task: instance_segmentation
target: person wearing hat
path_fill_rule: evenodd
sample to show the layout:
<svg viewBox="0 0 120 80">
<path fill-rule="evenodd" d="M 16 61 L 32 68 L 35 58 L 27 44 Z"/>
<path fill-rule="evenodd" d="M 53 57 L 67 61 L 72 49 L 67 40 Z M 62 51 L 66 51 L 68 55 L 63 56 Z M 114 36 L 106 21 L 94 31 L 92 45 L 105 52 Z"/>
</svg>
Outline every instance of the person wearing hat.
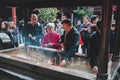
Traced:
<svg viewBox="0 0 120 80">
<path fill-rule="evenodd" d="M 64 33 L 61 37 L 61 46 L 64 50 L 64 54 L 63 59 L 60 63 L 59 66 L 63 67 L 63 65 L 64 67 L 67 63 L 75 53 L 78 49 L 79 41 L 79 33 L 76 28 L 73 27 L 71 21 L 69 20 L 64 20 L 62 23 L 64 31 Z"/>
</svg>

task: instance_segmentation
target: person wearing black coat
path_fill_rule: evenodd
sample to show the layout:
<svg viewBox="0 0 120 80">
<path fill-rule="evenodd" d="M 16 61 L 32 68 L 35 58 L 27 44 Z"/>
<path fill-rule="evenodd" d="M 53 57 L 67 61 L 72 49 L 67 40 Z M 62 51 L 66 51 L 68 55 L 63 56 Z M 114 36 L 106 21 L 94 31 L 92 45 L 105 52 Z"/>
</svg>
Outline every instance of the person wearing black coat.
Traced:
<svg viewBox="0 0 120 80">
<path fill-rule="evenodd" d="M 63 35 L 61 37 L 61 46 L 64 50 L 64 57 L 60 64 L 60 66 L 64 66 L 67 64 L 67 60 L 68 62 L 78 49 L 79 42 L 79 38 L 80 38 L 79 34 L 76 28 L 73 27 L 71 21 L 69 20 L 65 20 L 62 22 L 63 26 L 63 27 L 65 31 Z"/>
<path fill-rule="evenodd" d="M 4 21 L 1 23 L 1 31 L 0 32 L 2 33 L 6 33 L 10 38 L 12 42 L 13 40 L 13 39 L 12 35 L 8 29 L 8 22 Z"/>
<path fill-rule="evenodd" d="M 88 28 L 89 36 L 89 40 L 88 51 L 90 62 L 89 62 L 91 67 L 96 74 L 98 71 L 98 63 L 99 49 L 99 44 L 100 36 L 98 35 L 100 35 L 97 29 L 97 26 L 96 25 L 92 25 Z"/>
<path fill-rule="evenodd" d="M 40 46 L 40 43 L 42 42 L 40 42 L 43 36 L 43 27 L 38 21 L 38 16 L 36 14 L 32 14 L 31 17 L 31 21 L 28 25 L 29 27 L 28 38 L 27 42 L 29 42 L 26 44 L 36 46 Z"/>
<path fill-rule="evenodd" d="M 115 25 L 114 22 L 111 26 L 110 39 L 110 54 L 108 55 L 113 55 L 114 54 L 115 44 L 116 36 L 115 29 Z M 111 57 L 112 59 L 112 56 Z"/>
<path fill-rule="evenodd" d="M 0 33 L 4 33 L 8 35 L 11 40 L 11 42 L 13 45 L 10 47 L 14 47 L 14 43 L 13 37 L 9 30 L 8 31 L 8 26 L 9 26 L 7 21 L 3 21 L 1 24 L 1 29 Z"/>
</svg>

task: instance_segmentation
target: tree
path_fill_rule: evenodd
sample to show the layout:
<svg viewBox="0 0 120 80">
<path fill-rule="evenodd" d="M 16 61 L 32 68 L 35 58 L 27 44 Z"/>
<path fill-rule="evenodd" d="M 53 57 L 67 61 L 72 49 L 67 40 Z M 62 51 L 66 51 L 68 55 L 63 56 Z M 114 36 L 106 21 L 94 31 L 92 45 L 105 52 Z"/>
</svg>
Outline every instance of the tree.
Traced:
<svg viewBox="0 0 120 80">
<path fill-rule="evenodd" d="M 57 8 L 40 8 L 39 11 L 38 18 L 44 21 L 50 20 L 48 21 L 52 22 L 56 20 L 57 14 L 59 11 Z"/>
<path fill-rule="evenodd" d="M 77 9 L 73 10 L 73 12 L 81 16 L 88 15 L 88 16 L 92 16 L 93 14 L 93 12 L 89 10 L 88 9 L 87 7 L 83 6 L 81 7 L 77 7 Z"/>
</svg>

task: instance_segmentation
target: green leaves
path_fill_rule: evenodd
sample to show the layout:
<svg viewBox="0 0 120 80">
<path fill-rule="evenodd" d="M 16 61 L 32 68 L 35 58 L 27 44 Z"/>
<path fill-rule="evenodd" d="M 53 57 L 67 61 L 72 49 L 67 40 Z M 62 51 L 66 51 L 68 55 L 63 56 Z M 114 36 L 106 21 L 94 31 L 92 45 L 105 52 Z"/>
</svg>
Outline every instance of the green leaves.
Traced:
<svg viewBox="0 0 120 80">
<path fill-rule="evenodd" d="M 56 8 L 43 8 L 39 9 L 39 11 L 38 18 L 45 21 L 48 20 L 51 22 L 55 21 L 56 19 L 57 13 L 60 11 Z"/>
<path fill-rule="evenodd" d="M 83 6 L 81 7 L 76 7 L 78 8 L 72 11 L 77 14 L 82 16 L 86 15 L 91 16 L 93 15 L 93 12 L 89 10 L 88 9 L 87 7 Z"/>
</svg>

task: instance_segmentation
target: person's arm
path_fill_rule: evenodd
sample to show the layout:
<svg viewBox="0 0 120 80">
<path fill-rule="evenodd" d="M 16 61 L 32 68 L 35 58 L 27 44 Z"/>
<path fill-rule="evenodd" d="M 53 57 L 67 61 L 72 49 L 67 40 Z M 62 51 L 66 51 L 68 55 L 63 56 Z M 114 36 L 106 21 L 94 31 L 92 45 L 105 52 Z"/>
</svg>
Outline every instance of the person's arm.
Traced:
<svg viewBox="0 0 120 80">
<path fill-rule="evenodd" d="M 39 33 L 35 36 L 33 36 L 37 38 L 35 39 L 38 40 L 42 38 L 44 34 L 43 25 L 42 27 L 40 23 L 38 23 L 38 25 Z"/>
<path fill-rule="evenodd" d="M 75 33 L 74 36 L 74 40 L 72 44 L 71 42 L 72 46 L 73 47 L 69 48 L 71 49 L 66 52 L 66 56 L 63 58 L 66 60 L 70 60 L 73 55 L 75 52 L 79 43 L 79 37 L 80 39 L 79 34 Z"/>
<path fill-rule="evenodd" d="M 14 32 L 17 36 L 19 33 L 18 28 L 16 27 Z"/>
<path fill-rule="evenodd" d="M 60 43 L 64 43 L 64 39 L 65 31 L 64 31 L 63 35 L 61 35 Z"/>
<path fill-rule="evenodd" d="M 45 41 L 46 42 L 45 34 L 41 42 L 41 44 L 42 47 L 46 47 L 45 43 L 46 45 Z"/>
<path fill-rule="evenodd" d="M 14 43 L 13 35 L 9 32 L 11 31 L 7 31 L 7 33 L 11 40 L 11 41 L 13 45 Z"/>
</svg>

